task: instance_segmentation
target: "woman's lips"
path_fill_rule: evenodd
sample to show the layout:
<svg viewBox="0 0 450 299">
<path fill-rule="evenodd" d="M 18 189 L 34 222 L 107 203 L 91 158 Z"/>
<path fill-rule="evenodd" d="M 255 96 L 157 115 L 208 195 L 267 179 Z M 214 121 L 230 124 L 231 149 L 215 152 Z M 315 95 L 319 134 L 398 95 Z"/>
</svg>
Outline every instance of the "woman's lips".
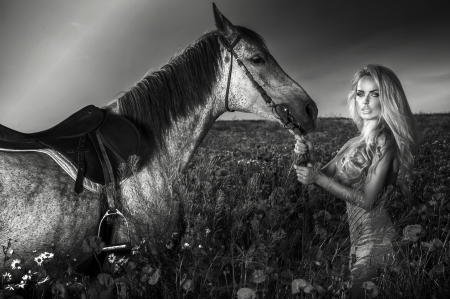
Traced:
<svg viewBox="0 0 450 299">
<path fill-rule="evenodd" d="M 365 107 L 364 106 L 361 110 L 362 113 L 371 113 L 371 110 L 369 108 Z"/>
</svg>

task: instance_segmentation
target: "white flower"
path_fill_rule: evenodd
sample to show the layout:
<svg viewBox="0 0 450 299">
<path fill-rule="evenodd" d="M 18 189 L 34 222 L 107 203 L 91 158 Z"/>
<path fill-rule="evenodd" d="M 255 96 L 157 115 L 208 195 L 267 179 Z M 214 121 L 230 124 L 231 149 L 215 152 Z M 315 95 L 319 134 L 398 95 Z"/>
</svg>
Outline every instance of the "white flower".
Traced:
<svg viewBox="0 0 450 299">
<path fill-rule="evenodd" d="M 20 264 L 21 260 L 20 259 L 16 259 L 12 261 L 11 266 L 12 269 L 21 269 Z"/>
<path fill-rule="evenodd" d="M 3 277 L 6 281 L 12 280 L 11 279 L 11 274 L 7 272 L 6 272 L 2 275 Z"/>
<path fill-rule="evenodd" d="M 136 246 L 138 245 L 132 247 L 132 255 L 135 255 L 139 252 L 140 246 Z"/>
<path fill-rule="evenodd" d="M 22 279 L 23 280 L 25 281 L 31 279 L 31 276 L 30 276 L 26 274 L 26 275 L 23 276 Z"/>
<path fill-rule="evenodd" d="M 26 283 L 27 282 L 21 281 L 20 284 L 16 285 L 18 288 L 24 288 Z"/>
<path fill-rule="evenodd" d="M 39 256 L 34 258 L 34 259 L 39 266 L 41 266 L 43 261 L 43 259 L 42 255 Z"/>
<path fill-rule="evenodd" d="M 116 261 L 116 257 L 114 253 L 112 253 L 108 255 L 108 262 L 110 263 L 114 263 Z"/>
<path fill-rule="evenodd" d="M 41 256 L 43 259 L 47 259 L 52 258 L 54 257 L 54 253 L 51 253 L 45 252 L 41 254 Z"/>
<path fill-rule="evenodd" d="M 14 290 L 14 289 L 13 285 L 6 285 L 5 288 L 7 290 Z"/>
<path fill-rule="evenodd" d="M 122 257 L 123 258 L 119 259 L 117 263 L 121 265 L 122 265 L 128 262 L 128 258 Z"/>
<path fill-rule="evenodd" d="M 11 255 L 15 252 L 14 251 L 12 248 L 9 252 L 10 256 Z"/>
</svg>

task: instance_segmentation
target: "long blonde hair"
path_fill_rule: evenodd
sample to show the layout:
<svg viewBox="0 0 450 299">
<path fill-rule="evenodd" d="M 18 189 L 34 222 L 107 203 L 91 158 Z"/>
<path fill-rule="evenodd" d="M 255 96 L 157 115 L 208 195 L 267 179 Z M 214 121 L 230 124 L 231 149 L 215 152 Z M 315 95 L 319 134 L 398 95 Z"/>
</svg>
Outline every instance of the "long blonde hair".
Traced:
<svg viewBox="0 0 450 299">
<path fill-rule="evenodd" d="M 348 96 L 348 104 L 351 117 L 360 131 L 361 135 L 353 139 L 349 146 L 356 148 L 364 148 L 364 152 L 371 163 L 369 170 L 369 174 L 374 170 L 380 160 L 388 149 L 392 148 L 399 162 L 400 166 L 399 180 L 398 184 L 401 188 L 402 192 L 407 198 L 411 197 L 409 186 L 414 160 L 413 155 L 417 149 L 419 144 L 419 133 L 416 121 L 412 113 L 402 86 L 399 79 L 391 69 L 380 65 L 373 64 L 369 64 L 355 74 L 351 82 L 351 90 Z M 363 127 L 364 123 L 356 108 L 356 88 L 359 80 L 365 76 L 369 76 L 373 78 L 379 89 L 381 109 L 380 117 L 378 121 L 370 126 Z"/>
</svg>

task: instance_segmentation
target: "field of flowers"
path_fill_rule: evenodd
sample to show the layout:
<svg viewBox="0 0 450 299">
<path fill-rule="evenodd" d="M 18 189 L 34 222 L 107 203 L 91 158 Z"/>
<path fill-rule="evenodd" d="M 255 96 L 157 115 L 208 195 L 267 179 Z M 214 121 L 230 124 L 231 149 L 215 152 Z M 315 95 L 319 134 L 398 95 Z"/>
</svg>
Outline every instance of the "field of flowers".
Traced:
<svg viewBox="0 0 450 299">
<path fill-rule="evenodd" d="M 304 187 L 298 183 L 292 166 L 298 159 L 293 152 L 294 137 L 277 124 L 263 121 L 222 121 L 216 122 L 184 172 L 174 181 L 172 197 L 179 205 L 180 230 L 167 239 L 149 238 L 134 246 L 132 253 L 124 255 L 112 254 L 107 256 L 106 266 L 93 275 L 79 273 L 69 258 L 59 257 L 57 252 L 36 253 L 35 268 L 21 269 L 22 262 L 6 244 L 2 244 L 6 258 L 3 262 L 11 267 L 11 272 L 0 273 L 0 298 L 246 298 L 347 298 L 349 249 L 349 235 L 344 201 L 335 198 L 325 191 L 312 186 Z M 447 298 L 450 294 L 450 221 L 450 114 L 422 114 L 416 116 L 422 131 L 423 139 L 416 161 L 412 187 L 412 192 L 416 201 L 411 208 L 407 207 L 398 193 L 394 193 L 388 204 L 396 220 L 399 232 L 394 245 L 400 257 L 388 265 L 380 264 L 377 282 L 364 284 L 369 298 Z M 315 131 L 308 138 L 315 144 L 317 161 L 326 165 L 346 141 L 358 133 L 351 120 L 344 118 L 321 118 Z M 99 252 L 104 244 L 93 236 L 85 239 L 84 250 L 88 252 Z M 13 271 L 22 271 L 22 280 L 13 282 L 10 278 Z M 55 271 L 51 264 L 63 265 Z"/>
</svg>

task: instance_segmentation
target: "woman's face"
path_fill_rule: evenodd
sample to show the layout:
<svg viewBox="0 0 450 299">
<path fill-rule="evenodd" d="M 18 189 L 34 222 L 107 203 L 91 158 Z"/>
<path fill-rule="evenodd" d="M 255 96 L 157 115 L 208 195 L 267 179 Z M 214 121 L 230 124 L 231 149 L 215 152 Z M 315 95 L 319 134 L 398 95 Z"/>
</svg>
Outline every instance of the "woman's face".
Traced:
<svg viewBox="0 0 450 299">
<path fill-rule="evenodd" d="M 356 109 L 361 117 L 365 122 L 369 120 L 373 120 L 378 119 L 381 113 L 381 105 L 379 97 L 379 89 L 374 79 L 370 76 L 364 76 L 358 81 L 356 89 Z"/>
</svg>

